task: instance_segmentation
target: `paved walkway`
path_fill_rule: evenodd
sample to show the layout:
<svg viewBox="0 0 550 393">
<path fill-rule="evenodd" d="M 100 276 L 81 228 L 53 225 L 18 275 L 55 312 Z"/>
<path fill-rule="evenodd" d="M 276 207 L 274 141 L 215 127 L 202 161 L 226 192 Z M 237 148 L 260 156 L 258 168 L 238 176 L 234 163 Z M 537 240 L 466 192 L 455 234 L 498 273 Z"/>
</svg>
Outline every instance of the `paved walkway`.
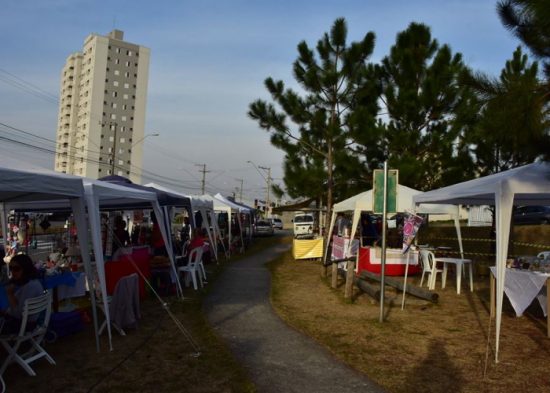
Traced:
<svg viewBox="0 0 550 393">
<path fill-rule="evenodd" d="M 221 337 L 225 340 L 236 357 L 248 371 L 259 392 L 382 392 L 381 388 L 362 375 L 332 357 L 330 353 L 308 337 L 287 326 L 273 311 L 269 301 L 271 280 L 270 273 L 264 264 L 289 248 L 285 245 L 278 245 L 247 258 L 230 264 L 216 281 L 215 286 L 205 301 L 205 309 L 208 320 Z"/>
</svg>

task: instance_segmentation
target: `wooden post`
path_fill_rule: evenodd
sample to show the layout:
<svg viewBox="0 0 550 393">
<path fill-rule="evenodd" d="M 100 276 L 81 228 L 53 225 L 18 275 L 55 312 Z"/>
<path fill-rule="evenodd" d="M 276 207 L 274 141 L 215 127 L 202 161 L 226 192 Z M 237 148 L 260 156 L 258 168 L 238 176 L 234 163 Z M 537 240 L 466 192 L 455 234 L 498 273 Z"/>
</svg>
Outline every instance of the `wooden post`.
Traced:
<svg viewBox="0 0 550 393">
<path fill-rule="evenodd" d="M 550 278 L 548 278 L 546 282 L 547 288 L 547 336 L 550 337 Z"/>
<path fill-rule="evenodd" d="M 490 317 L 491 319 L 495 318 L 496 311 L 495 308 L 496 291 L 495 284 L 495 278 L 491 271 L 490 273 Z"/>
<path fill-rule="evenodd" d="M 331 286 L 333 289 L 337 288 L 338 278 L 338 263 L 332 263 L 332 271 L 331 282 Z"/>
<path fill-rule="evenodd" d="M 347 264 L 347 270 L 345 286 L 345 293 L 344 295 L 345 299 L 351 299 L 353 294 L 353 288 L 355 272 L 355 265 L 354 261 L 348 261 Z"/>
</svg>

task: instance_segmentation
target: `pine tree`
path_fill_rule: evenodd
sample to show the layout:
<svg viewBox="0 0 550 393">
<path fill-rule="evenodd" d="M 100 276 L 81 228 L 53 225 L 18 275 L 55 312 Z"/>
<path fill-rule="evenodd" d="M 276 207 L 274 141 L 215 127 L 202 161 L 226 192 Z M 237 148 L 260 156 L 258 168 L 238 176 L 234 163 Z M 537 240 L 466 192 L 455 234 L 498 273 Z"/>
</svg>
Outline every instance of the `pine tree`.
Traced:
<svg viewBox="0 0 550 393">
<path fill-rule="evenodd" d="M 335 21 L 330 31 L 317 42 L 316 55 L 304 40 L 298 44 L 298 57 L 293 66 L 294 77 L 303 90 L 302 94 L 285 87 L 283 82 L 268 78 L 264 81 L 274 103 L 258 100 L 250 104 L 248 115 L 264 129 L 271 133 L 271 143 L 285 152 L 284 169 L 284 181 L 290 196 L 323 197 L 330 217 L 335 188 L 343 192 L 357 184 L 362 170 L 361 162 L 350 147 L 354 145 L 358 118 L 375 118 L 377 110 L 376 95 L 372 90 L 373 85 L 365 82 L 372 79 L 373 67 L 368 66 L 367 61 L 374 49 L 375 35 L 371 32 L 367 33 L 362 40 L 347 44 L 347 26 L 344 18 Z M 367 107 L 361 104 L 370 99 L 375 104 Z"/>
<path fill-rule="evenodd" d="M 463 138 L 465 122 L 459 117 L 464 114 L 471 114 L 472 96 L 468 89 L 459 83 L 459 77 L 465 68 L 460 53 L 453 54 L 449 46 L 445 45 L 440 46 L 436 40 L 432 39 L 429 27 L 423 24 L 411 23 L 407 29 L 397 35 L 396 42 L 378 68 L 383 92 L 381 98 L 385 106 L 387 119 L 384 125 L 384 151 L 391 168 L 400 168 L 399 179 L 400 183 L 417 189 L 428 190 L 463 180 L 471 176 L 469 156 Z"/>
</svg>

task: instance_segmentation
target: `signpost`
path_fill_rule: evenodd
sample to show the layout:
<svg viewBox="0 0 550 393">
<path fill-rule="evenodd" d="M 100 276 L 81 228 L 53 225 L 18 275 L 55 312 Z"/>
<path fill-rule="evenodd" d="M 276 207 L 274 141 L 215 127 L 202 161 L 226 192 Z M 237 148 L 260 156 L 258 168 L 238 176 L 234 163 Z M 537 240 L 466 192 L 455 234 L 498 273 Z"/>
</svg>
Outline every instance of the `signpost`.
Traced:
<svg viewBox="0 0 550 393">
<path fill-rule="evenodd" d="M 397 198 L 398 170 L 393 170 L 389 171 L 387 165 L 387 160 L 384 164 L 384 170 L 375 170 L 373 174 L 373 209 L 374 213 L 382 214 L 382 248 L 381 271 L 380 311 L 379 322 L 384 322 L 385 282 L 386 245 L 386 234 L 387 212 L 396 213 L 397 209 Z"/>
</svg>

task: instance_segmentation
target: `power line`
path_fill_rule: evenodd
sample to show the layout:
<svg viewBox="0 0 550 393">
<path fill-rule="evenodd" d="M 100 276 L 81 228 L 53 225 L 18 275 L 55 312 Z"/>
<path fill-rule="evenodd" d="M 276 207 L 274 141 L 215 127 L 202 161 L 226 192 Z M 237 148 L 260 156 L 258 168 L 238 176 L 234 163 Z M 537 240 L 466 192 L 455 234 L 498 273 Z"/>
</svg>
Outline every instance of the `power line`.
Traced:
<svg viewBox="0 0 550 393">
<path fill-rule="evenodd" d="M 127 172 L 130 172 L 132 174 L 139 175 L 139 174 L 143 177 L 150 180 L 154 180 L 164 184 L 168 184 L 186 189 L 198 190 L 202 188 L 198 187 L 185 186 L 175 180 L 175 179 L 163 176 L 150 171 L 145 170 L 134 165 L 130 165 L 135 168 L 141 169 L 141 173 L 136 172 L 131 170 Z M 45 153 L 57 155 L 56 151 L 46 147 L 38 146 L 26 142 L 20 141 L 10 138 L 4 136 L 0 136 L 0 140 L 2 140 L 29 148 L 38 151 Z M 80 159 L 90 163 L 101 164 L 107 164 L 103 161 L 99 160 L 95 160 L 88 157 L 80 157 L 73 154 L 67 153 L 66 155 L 71 158 Z M 117 167 L 121 169 L 123 168 Z"/>
</svg>

